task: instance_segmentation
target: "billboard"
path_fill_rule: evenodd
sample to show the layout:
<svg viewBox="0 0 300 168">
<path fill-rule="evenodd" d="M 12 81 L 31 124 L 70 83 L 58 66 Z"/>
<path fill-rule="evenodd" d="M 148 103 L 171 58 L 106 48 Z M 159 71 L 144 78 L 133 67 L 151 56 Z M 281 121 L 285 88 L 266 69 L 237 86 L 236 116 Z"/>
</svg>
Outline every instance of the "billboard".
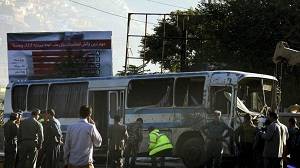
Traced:
<svg viewBox="0 0 300 168">
<path fill-rule="evenodd" d="M 7 33 L 8 55 L 8 65 L 9 81 L 36 79 L 59 78 L 76 77 L 89 76 L 87 77 L 112 76 L 112 56 L 111 41 L 112 31 L 83 31 L 81 32 L 51 32 L 29 33 Z"/>
</svg>

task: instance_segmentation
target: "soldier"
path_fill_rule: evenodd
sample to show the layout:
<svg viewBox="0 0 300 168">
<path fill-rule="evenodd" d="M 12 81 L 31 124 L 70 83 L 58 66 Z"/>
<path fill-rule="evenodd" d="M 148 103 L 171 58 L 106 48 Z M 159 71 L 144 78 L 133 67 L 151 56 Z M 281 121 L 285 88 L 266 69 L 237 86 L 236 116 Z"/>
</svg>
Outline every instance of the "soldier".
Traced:
<svg viewBox="0 0 300 168">
<path fill-rule="evenodd" d="M 232 129 L 226 125 L 222 120 L 221 122 L 221 111 L 215 110 L 214 113 L 215 119 L 211 122 L 207 124 L 207 125 L 203 127 L 204 133 L 206 134 L 208 142 L 207 147 L 208 160 L 207 167 L 210 168 L 210 167 L 217 168 L 221 167 L 222 156 L 223 150 L 223 143 L 225 140 L 226 136 L 224 136 L 225 131 L 228 131 L 229 134 L 232 134 Z"/>
<path fill-rule="evenodd" d="M 240 154 L 240 160 L 239 167 L 243 167 L 252 168 L 253 166 L 253 145 L 256 133 L 256 126 L 252 123 L 252 119 L 249 113 L 244 116 L 244 122 L 239 126 L 235 132 L 235 140 L 238 146 Z"/>
<path fill-rule="evenodd" d="M 110 128 L 109 126 L 108 136 L 109 150 L 111 165 L 114 168 L 119 168 L 123 167 L 122 159 L 124 150 L 125 144 L 124 144 L 128 137 L 128 134 L 126 130 L 126 127 L 120 123 L 120 116 L 116 115 L 114 117 L 114 123 Z"/>
<path fill-rule="evenodd" d="M 160 159 L 161 167 L 165 167 L 165 156 L 167 155 L 171 155 L 173 149 L 173 145 L 172 145 L 170 140 L 169 139 L 165 134 L 161 134 L 160 131 L 152 126 L 151 125 L 148 129 L 149 133 L 149 148 L 148 146 L 149 155 L 151 158 L 152 164 L 152 168 L 156 168 L 157 167 L 157 163 L 156 158 L 159 157 L 160 157 Z"/>
<path fill-rule="evenodd" d="M 17 149 L 17 137 L 18 127 L 17 122 L 18 114 L 13 112 L 10 115 L 10 119 L 5 123 L 3 127 L 4 127 L 5 149 L 5 157 L 4 168 L 15 168 L 16 163 Z"/>
<path fill-rule="evenodd" d="M 44 127 L 44 135 L 45 139 L 43 144 L 44 158 L 42 165 L 43 168 L 58 168 L 59 166 L 58 162 L 57 161 L 59 158 L 60 150 L 60 146 L 62 143 L 62 134 L 60 126 L 60 122 L 55 118 L 55 111 L 52 109 L 48 109 L 45 114 L 46 119 Z"/>
<path fill-rule="evenodd" d="M 126 167 L 134 168 L 135 166 L 136 155 L 137 155 L 139 148 L 141 141 L 142 143 L 143 137 L 143 129 L 142 131 L 143 125 L 143 119 L 141 118 L 137 118 L 137 119 L 134 123 L 130 123 L 127 127 L 128 134 L 129 136 L 127 142 L 126 140 L 125 156 L 125 167 L 128 168 Z M 131 155 L 131 159 L 130 166 L 129 165 L 129 158 Z"/>
<path fill-rule="evenodd" d="M 42 148 L 42 144 L 44 139 L 43 133 L 43 129 L 42 124 L 38 122 L 38 119 L 40 114 L 40 110 L 38 109 L 34 109 L 31 114 L 33 116 L 30 118 L 26 119 L 22 121 L 19 128 L 18 139 L 19 143 L 18 144 L 18 149 L 19 159 L 18 168 L 24 168 L 22 167 L 31 168 L 35 168 L 38 154 L 38 151 Z M 28 164 L 30 165 L 26 165 L 26 162 L 30 163 Z"/>
</svg>

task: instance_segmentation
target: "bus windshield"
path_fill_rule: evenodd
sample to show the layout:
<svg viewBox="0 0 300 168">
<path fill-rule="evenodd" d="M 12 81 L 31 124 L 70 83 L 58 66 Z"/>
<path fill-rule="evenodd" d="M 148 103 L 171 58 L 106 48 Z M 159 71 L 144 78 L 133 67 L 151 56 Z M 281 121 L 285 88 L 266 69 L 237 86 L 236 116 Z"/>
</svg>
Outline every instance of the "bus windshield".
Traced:
<svg viewBox="0 0 300 168">
<path fill-rule="evenodd" d="M 276 106 L 276 87 L 277 81 L 272 80 L 268 79 L 254 78 L 247 78 L 243 79 L 238 83 L 237 102 L 238 109 L 245 112 L 255 112 L 262 113 L 268 108 L 274 109 Z"/>
</svg>

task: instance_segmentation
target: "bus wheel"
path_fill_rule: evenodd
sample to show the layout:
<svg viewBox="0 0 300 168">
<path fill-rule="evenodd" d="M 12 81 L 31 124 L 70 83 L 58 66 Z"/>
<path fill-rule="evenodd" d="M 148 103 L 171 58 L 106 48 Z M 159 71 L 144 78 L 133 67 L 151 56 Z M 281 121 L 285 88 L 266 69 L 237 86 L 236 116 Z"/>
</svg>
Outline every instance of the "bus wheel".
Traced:
<svg viewBox="0 0 300 168">
<path fill-rule="evenodd" d="M 199 168 L 204 167 L 204 157 L 205 155 L 203 146 L 204 146 L 203 142 L 201 139 L 197 138 L 191 138 L 184 142 L 183 146 L 182 146 L 180 155 L 184 163 L 187 168 Z"/>
</svg>

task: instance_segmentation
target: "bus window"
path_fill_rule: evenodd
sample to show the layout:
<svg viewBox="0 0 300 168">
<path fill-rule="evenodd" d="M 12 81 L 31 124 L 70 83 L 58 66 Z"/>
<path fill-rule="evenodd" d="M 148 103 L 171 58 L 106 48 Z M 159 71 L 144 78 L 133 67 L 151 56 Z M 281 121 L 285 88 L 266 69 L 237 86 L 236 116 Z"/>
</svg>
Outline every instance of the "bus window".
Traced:
<svg viewBox="0 0 300 168">
<path fill-rule="evenodd" d="M 273 109 L 277 108 L 276 107 L 276 99 L 275 101 L 276 88 L 272 85 L 276 85 L 275 81 L 270 80 L 266 79 L 252 78 L 248 78 L 244 79 L 239 82 L 238 91 L 238 97 L 243 103 L 250 111 L 259 112 L 261 112 L 267 108 L 264 107 L 270 107 Z"/>
<path fill-rule="evenodd" d="M 180 107 L 181 106 L 198 106 L 202 104 L 203 96 L 204 85 L 205 77 L 192 77 L 188 78 L 180 78 L 176 79 L 175 88 L 175 105 Z"/>
<path fill-rule="evenodd" d="M 120 115 L 118 116 L 122 117 L 121 114 L 118 114 L 118 93 L 117 91 L 113 91 L 109 93 L 109 110 L 111 118 L 114 118 L 115 115 Z"/>
<path fill-rule="evenodd" d="M 173 85 L 174 79 L 172 78 L 166 78 L 162 79 L 158 78 L 159 79 L 146 79 L 134 80 L 130 81 L 128 88 L 127 99 L 128 97 L 127 106 L 128 107 L 130 108 L 135 107 L 149 106 L 160 107 L 171 107 L 173 104 Z"/>
<path fill-rule="evenodd" d="M 26 99 L 27 87 L 29 86 L 25 85 L 21 85 L 23 86 L 15 86 L 12 91 L 12 107 L 14 111 L 20 110 L 25 111 L 26 109 Z"/>
<path fill-rule="evenodd" d="M 28 93 L 28 98 L 27 102 L 28 108 L 26 108 L 30 111 L 34 109 L 35 108 L 41 109 L 42 110 L 46 109 L 47 97 L 48 88 L 48 84 L 46 85 L 33 85 L 29 86 Z"/>
<path fill-rule="evenodd" d="M 54 84 L 50 85 L 49 92 L 48 108 L 51 108 L 55 110 L 57 117 L 70 117 L 72 118 L 79 117 L 79 110 L 81 105 L 86 105 L 87 103 L 87 93 L 88 83 L 68 83 L 66 84 Z"/>
<path fill-rule="evenodd" d="M 210 89 L 210 100 L 212 113 L 215 110 L 219 110 L 223 113 L 221 114 L 229 114 L 231 106 L 231 101 L 232 89 L 231 87 L 221 86 L 212 86 Z"/>
</svg>

